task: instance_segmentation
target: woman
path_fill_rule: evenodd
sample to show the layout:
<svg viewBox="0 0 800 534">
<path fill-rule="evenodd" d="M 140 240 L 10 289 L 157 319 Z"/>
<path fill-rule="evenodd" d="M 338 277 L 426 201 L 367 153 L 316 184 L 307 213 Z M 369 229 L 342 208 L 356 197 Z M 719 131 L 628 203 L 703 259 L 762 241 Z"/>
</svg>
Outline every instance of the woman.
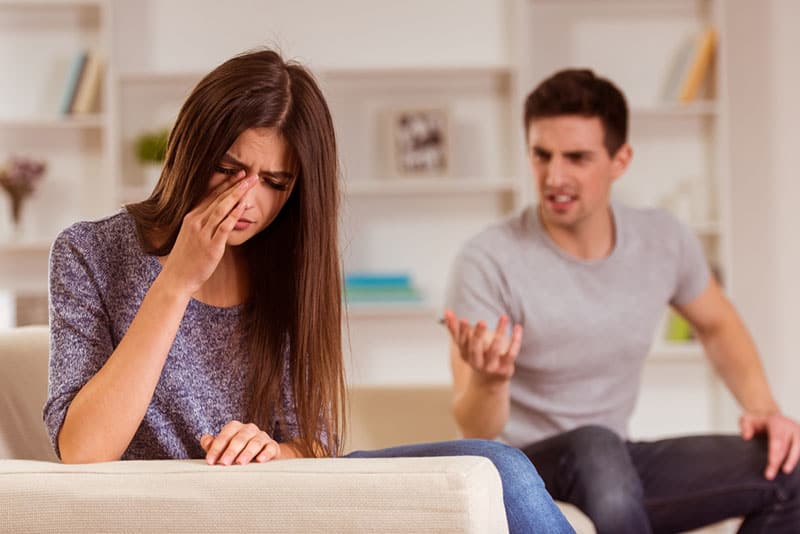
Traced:
<svg viewBox="0 0 800 534">
<path fill-rule="evenodd" d="M 162 175 L 150 198 L 101 221 L 74 224 L 56 239 L 51 254 L 51 352 L 49 397 L 43 413 L 56 451 L 64 462 L 92 462 L 122 459 L 203 458 L 210 464 L 242 464 L 288 458 L 340 455 L 345 389 L 341 343 L 341 289 L 337 246 L 338 174 L 333 126 L 325 100 L 311 75 L 300 65 L 285 62 L 273 51 L 257 51 L 232 58 L 207 75 L 187 98 L 171 133 Z M 530 463 L 519 451 L 491 442 L 469 440 L 355 453 L 351 456 L 434 456 L 472 454 L 490 457 L 500 471 L 510 527 L 517 532 L 570 530 Z"/>
</svg>

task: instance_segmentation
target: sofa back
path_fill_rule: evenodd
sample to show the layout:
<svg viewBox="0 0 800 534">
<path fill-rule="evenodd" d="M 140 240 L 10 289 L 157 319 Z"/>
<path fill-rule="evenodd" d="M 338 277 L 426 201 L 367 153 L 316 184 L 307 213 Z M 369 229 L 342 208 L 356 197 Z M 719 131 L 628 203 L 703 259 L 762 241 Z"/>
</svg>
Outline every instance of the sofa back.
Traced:
<svg viewBox="0 0 800 534">
<path fill-rule="evenodd" d="M 56 461 L 42 421 L 42 408 L 46 400 L 49 350 L 49 334 L 47 326 L 29 326 L 0 331 L 0 400 L 0 459 L 8 458 Z M 377 449 L 401 444 L 454 439 L 458 437 L 458 430 L 450 414 L 450 389 L 448 385 L 428 386 L 354 386 L 349 389 L 349 403 L 350 409 L 345 451 Z"/>
<path fill-rule="evenodd" d="M 49 344 L 49 332 L 47 326 L 29 326 L 0 331 L 0 414 L 0 459 L 10 458 L 55 461 L 56 457 L 53 451 L 42 420 L 42 409 L 47 396 Z"/>
</svg>

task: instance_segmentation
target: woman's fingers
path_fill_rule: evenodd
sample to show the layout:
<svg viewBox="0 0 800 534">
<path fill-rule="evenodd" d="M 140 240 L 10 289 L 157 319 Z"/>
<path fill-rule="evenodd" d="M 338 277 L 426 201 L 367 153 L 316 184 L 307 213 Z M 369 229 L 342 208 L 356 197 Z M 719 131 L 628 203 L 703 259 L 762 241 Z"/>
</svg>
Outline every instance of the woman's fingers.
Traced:
<svg viewBox="0 0 800 534">
<path fill-rule="evenodd" d="M 193 211 L 202 216 L 205 215 L 209 207 L 227 190 L 232 188 L 232 186 L 241 180 L 246 176 L 246 172 L 244 170 L 240 170 L 236 175 L 227 177 L 220 183 L 215 186 L 198 204 Z"/>
<path fill-rule="evenodd" d="M 235 459 L 235 463 L 242 465 L 249 463 L 273 441 L 264 431 L 259 431 L 256 435 L 252 437 Z"/>
<path fill-rule="evenodd" d="M 256 461 L 260 463 L 266 462 L 278 457 L 280 453 L 280 445 L 273 440 L 268 443 L 256 457 Z"/>
<path fill-rule="evenodd" d="M 221 195 L 206 209 L 206 213 L 203 219 L 203 226 L 210 236 L 215 235 L 218 226 L 231 212 L 237 205 L 248 190 L 256 183 L 257 177 L 251 176 L 238 182 L 232 187 Z"/>
<path fill-rule="evenodd" d="M 206 460 L 209 465 L 218 464 L 229 466 L 234 463 L 244 465 L 252 461 L 265 462 L 277 457 L 280 452 L 280 446 L 265 432 L 261 430 L 253 423 L 243 424 L 237 421 L 230 421 L 220 432 L 216 437 L 205 435 L 200 438 L 201 447 L 207 451 Z"/>
</svg>

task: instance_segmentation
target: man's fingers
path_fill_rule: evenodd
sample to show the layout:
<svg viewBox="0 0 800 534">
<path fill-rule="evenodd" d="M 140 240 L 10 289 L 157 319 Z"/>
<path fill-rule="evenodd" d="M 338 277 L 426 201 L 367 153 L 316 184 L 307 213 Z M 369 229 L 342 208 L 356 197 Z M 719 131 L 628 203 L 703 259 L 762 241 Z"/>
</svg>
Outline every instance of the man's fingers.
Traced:
<svg viewBox="0 0 800 534">
<path fill-rule="evenodd" d="M 746 415 L 744 415 L 739 418 L 739 422 L 740 432 L 743 439 L 748 440 L 752 439 L 754 434 L 753 425 L 751 419 Z"/>
<path fill-rule="evenodd" d="M 484 349 L 484 337 L 486 330 L 486 323 L 480 320 L 476 325 L 469 339 L 468 345 L 469 359 L 474 368 L 478 370 L 482 370 L 485 364 Z"/>
<path fill-rule="evenodd" d="M 446 309 L 444 313 L 444 320 L 452 339 L 456 343 L 458 343 L 459 331 L 458 320 L 455 315 L 450 309 Z"/>
<path fill-rule="evenodd" d="M 457 343 L 459 347 L 459 351 L 462 358 L 465 362 L 469 363 L 469 341 L 471 333 L 471 329 L 468 322 L 462 319 L 459 323 L 459 330 Z"/>
<path fill-rule="evenodd" d="M 783 461 L 786 457 L 787 451 L 787 445 L 786 440 L 782 437 L 777 437 L 769 436 L 768 463 L 765 473 L 765 477 L 769 480 L 774 479 Z"/>
<path fill-rule="evenodd" d="M 786 460 L 783 465 L 783 472 L 786 474 L 790 474 L 796 467 L 800 458 L 800 436 L 796 434 L 793 434 L 791 440 L 791 445 Z"/>
<path fill-rule="evenodd" d="M 501 363 L 500 359 L 505 350 L 508 343 L 506 333 L 508 325 L 508 318 L 505 316 L 501 316 L 494 331 L 492 340 L 485 352 L 485 370 L 490 373 L 496 372 Z"/>
<path fill-rule="evenodd" d="M 199 442 L 204 451 L 208 451 L 209 444 L 210 445 L 213 441 L 214 437 L 208 434 L 206 434 L 201 436 Z"/>
</svg>

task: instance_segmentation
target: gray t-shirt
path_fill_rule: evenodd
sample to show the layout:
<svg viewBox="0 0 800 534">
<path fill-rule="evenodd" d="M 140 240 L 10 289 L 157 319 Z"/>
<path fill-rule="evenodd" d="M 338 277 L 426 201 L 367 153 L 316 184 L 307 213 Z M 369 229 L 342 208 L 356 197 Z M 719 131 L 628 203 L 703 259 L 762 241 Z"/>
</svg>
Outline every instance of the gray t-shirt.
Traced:
<svg viewBox="0 0 800 534">
<path fill-rule="evenodd" d="M 666 305 L 690 303 L 707 287 L 711 276 L 698 239 L 686 228 L 662 210 L 636 209 L 615 204 L 612 208 L 616 231 L 615 247 L 608 257 L 593 261 L 578 260 L 561 250 L 542 227 L 536 206 L 483 231 L 465 244 L 453 265 L 445 304 L 469 321 L 485 320 L 492 326 L 503 313 L 524 327 L 523 339 L 510 387 L 510 417 L 499 439 L 519 447 L 586 424 L 602 424 L 626 438 L 628 422 L 637 397 L 643 363 Z"/>
<path fill-rule="evenodd" d="M 133 217 L 124 211 L 99 221 L 77 223 L 60 234 L 53 244 L 50 257 L 50 360 L 48 398 L 44 408 L 44 420 L 57 454 L 57 438 L 70 404 L 80 389 L 105 363 L 121 340 L 139 309 L 147 291 L 161 270 L 161 264 L 155 256 L 145 254 L 138 242 Z M 205 455 L 198 441 L 202 434 L 216 434 L 230 420 L 243 420 L 246 400 L 247 362 L 245 340 L 239 329 L 243 306 L 219 308 L 192 299 L 187 308 L 143 420 L 122 459 L 201 458 Z M 296 422 L 290 415 L 287 427 L 288 436 L 282 436 L 277 425 L 265 430 L 278 442 L 296 436 Z M 293 403 L 288 379 L 284 375 L 284 410 L 291 415 Z"/>
</svg>

